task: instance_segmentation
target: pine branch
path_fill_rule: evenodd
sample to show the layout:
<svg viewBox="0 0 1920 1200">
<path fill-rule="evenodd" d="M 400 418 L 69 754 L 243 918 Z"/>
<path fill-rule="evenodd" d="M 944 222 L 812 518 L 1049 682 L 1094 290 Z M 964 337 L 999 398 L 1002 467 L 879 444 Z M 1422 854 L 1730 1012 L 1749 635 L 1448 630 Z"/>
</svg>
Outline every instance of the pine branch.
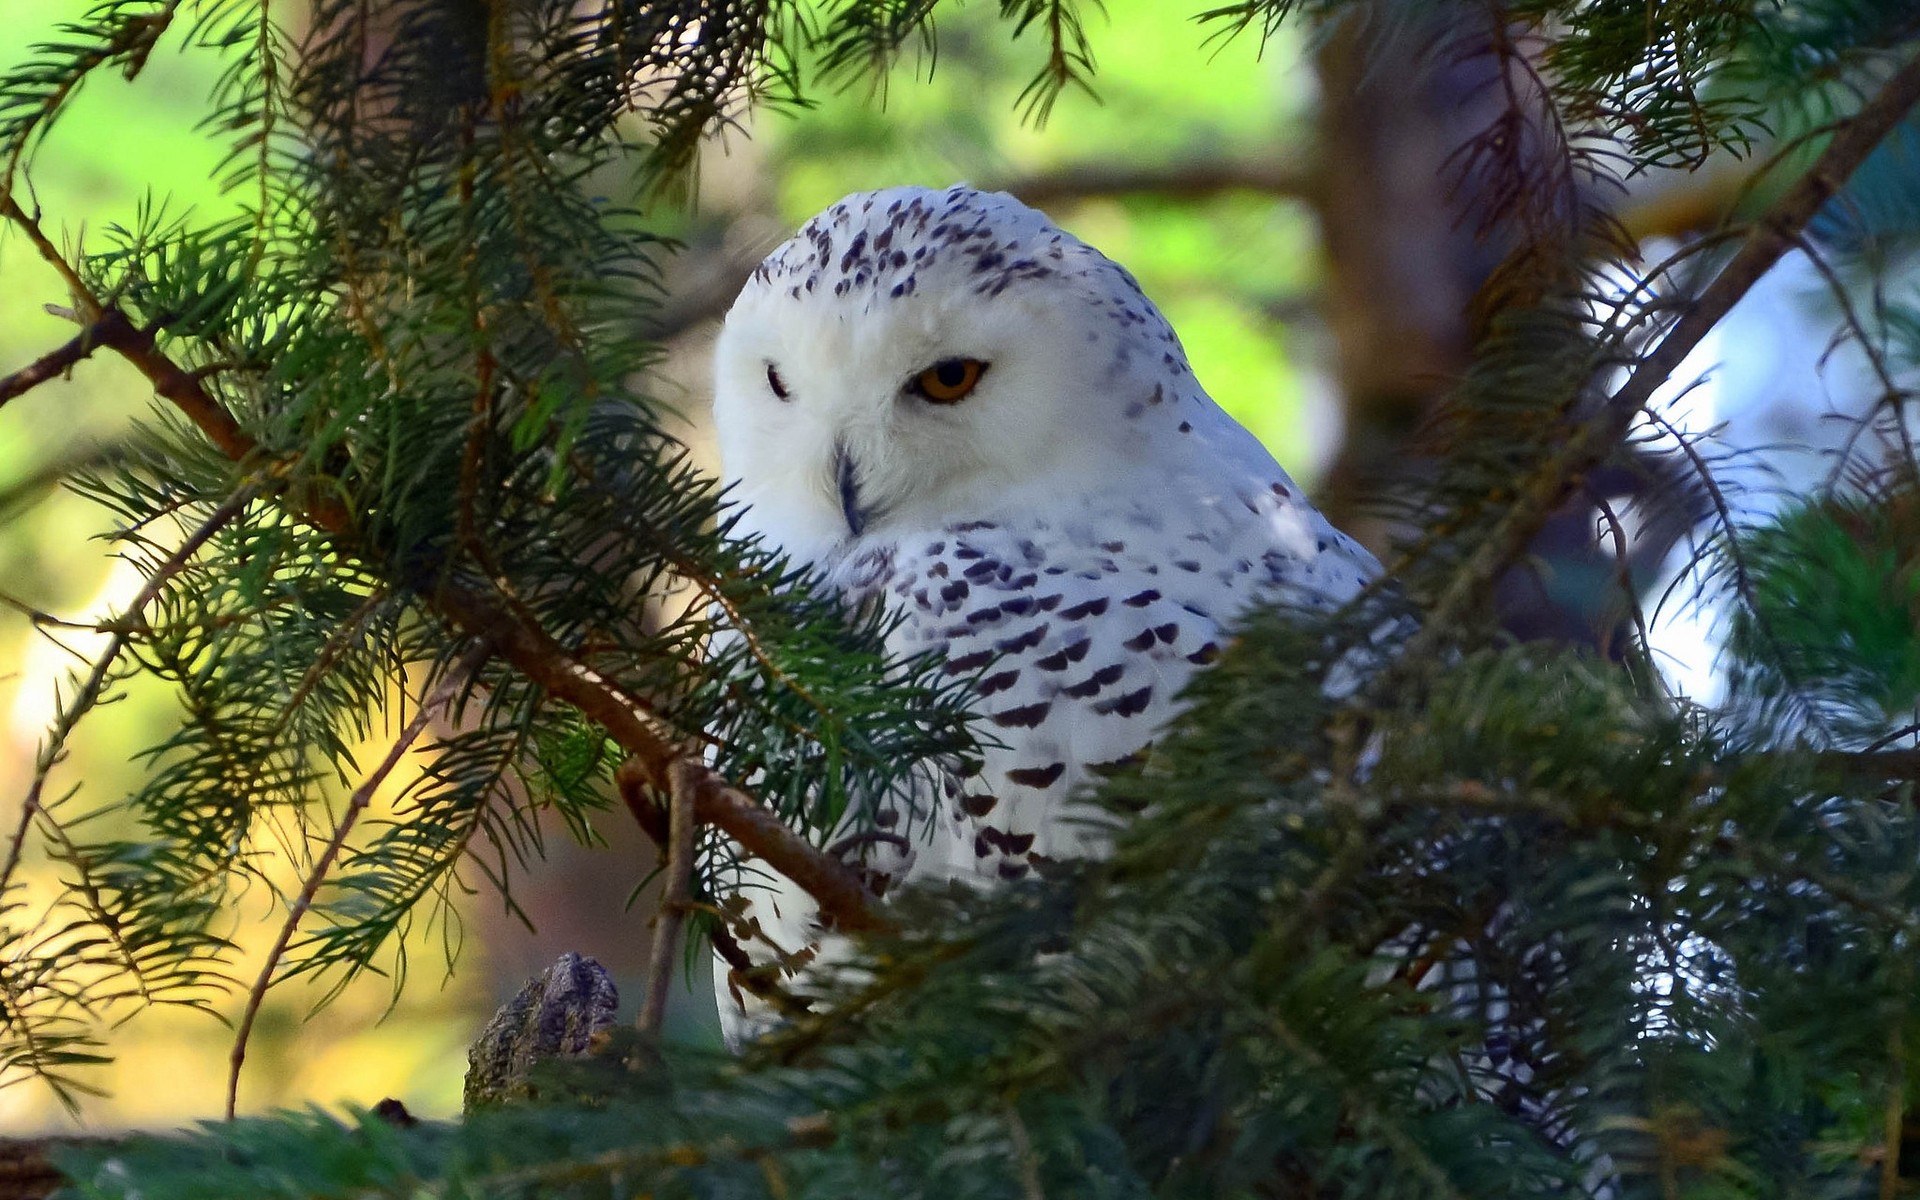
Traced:
<svg viewBox="0 0 1920 1200">
<path fill-rule="evenodd" d="M 251 986 L 229 1055 L 225 1115 L 230 1121 L 235 1117 L 240 1078 L 251 1033 L 267 991 L 295 933 L 344 848 L 348 837 L 378 790 L 424 730 L 437 711 L 449 704 L 491 654 L 483 641 L 473 648 L 420 704 L 416 712 L 391 745 L 385 755 L 351 795 L 327 845 L 308 870 L 301 890 L 289 908 L 279 931 Z"/>
<path fill-rule="evenodd" d="M 34 772 L 4 863 L 0 863 L 0 895 L 10 888 L 22 856 L 26 835 L 36 817 L 43 811 L 43 794 L 48 775 L 63 755 L 66 739 L 81 718 L 98 703 L 115 667 L 135 631 L 144 627 L 143 614 L 208 541 L 238 517 L 259 493 L 257 488 L 245 486 L 216 508 L 150 576 L 112 624 L 112 639 L 94 662 L 89 675 L 61 713 L 55 727 L 36 760 Z"/>
<path fill-rule="evenodd" d="M 1920 57 L 1904 64 L 1865 105 L 1841 125 L 1817 161 L 1790 189 L 1754 221 L 1732 258 L 1685 309 L 1652 351 L 1638 360 L 1628 378 L 1608 399 L 1601 417 L 1577 427 L 1562 446 L 1518 485 L 1507 515 L 1461 565 L 1431 610 L 1425 627 L 1407 647 L 1412 658 L 1477 605 L 1486 588 L 1515 562 L 1583 476 L 1612 454 L 1659 387 L 1667 381 L 1685 358 L 1797 241 L 1816 212 L 1839 191 L 1857 168 L 1920 101 Z"/>
<path fill-rule="evenodd" d="M 579 661 L 510 604 L 448 580 L 424 597 L 429 606 L 468 636 L 491 644 L 497 654 L 550 694 L 569 703 L 604 728 L 632 759 L 654 790 L 668 792 L 675 762 L 688 760 L 644 703 Z M 843 930 L 867 930 L 885 927 L 863 883 L 849 867 L 807 843 L 764 806 L 696 762 L 695 811 L 700 821 L 719 827 L 744 848 L 812 894 L 826 917 Z M 83 333 L 115 351 L 146 376 L 157 394 L 170 402 L 230 459 L 241 464 L 257 456 L 259 445 L 191 372 L 182 368 L 158 347 L 153 330 L 139 328 L 116 307 L 101 304 L 62 258 L 63 274 L 75 281 L 76 298 L 96 314 Z M 328 533 L 350 538 L 355 521 L 341 501 L 332 495 L 312 494 L 287 498 L 299 516 Z M 33 220 L 8 198 L 0 198 L 0 215 L 25 229 L 45 253 L 57 254 Z"/>
</svg>

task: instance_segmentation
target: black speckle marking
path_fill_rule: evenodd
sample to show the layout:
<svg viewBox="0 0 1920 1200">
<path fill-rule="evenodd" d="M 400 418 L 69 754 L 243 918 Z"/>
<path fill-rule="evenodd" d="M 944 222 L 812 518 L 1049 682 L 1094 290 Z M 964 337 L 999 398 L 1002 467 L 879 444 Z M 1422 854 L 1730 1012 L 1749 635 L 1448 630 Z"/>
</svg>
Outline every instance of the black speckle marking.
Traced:
<svg viewBox="0 0 1920 1200">
<path fill-rule="evenodd" d="M 1170 644 L 1177 639 L 1179 632 L 1178 624 L 1169 622 L 1155 627 L 1153 631 L 1155 635 L 1161 642 Z"/>
<path fill-rule="evenodd" d="M 1134 607 L 1143 607 L 1162 598 L 1162 593 L 1155 589 L 1149 588 L 1123 599 L 1122 603 L 1127 606 Z"/>
<path fill-rule="evenodd" d="M 1052 786 L 1064 773 L 1066 765 L 1062 762 L 1056 762 L 1044 767 L 1011 769 L 1006 772 L 1006 777 L 1016 785 L 1042 789 Z"/>
<path fill-rule="evenodd" d="M 1149 628 L 1143 630 L 1137 635 L 1124 641 L 1122 645 L 1128 649 L 1137 652 L 1144 652 L 1150 650 L 1155 644 L 1155 635 L 1153 629 Z"/>
<path fill-rule="evenodd" d="M 996 646 L 1001 652 L 1015 653 L 1035 647 L 1045 638 L 1048 628 L 1044 625 L 1038 625 L 1025 632 L 1000 641 Z"/>
<path fill-rule="evenodd" d="M 1197 665 L 1207 665 L 1219 658 L 1220 648 L 1217 643 L 1209 641 L 1194 652 L 1186 656 L 1188 661 Z"/>
<path fill-rule="evenodd" d="M 1062 619 L 1075 621 L 1103 614 L 1110 605 L 1106 597 L 1098 597 L 1061 611 L 1059 615 Z"/>
<path fill-rule="evenodd" d="M 1008 689 L 1018 680 L 1020 672 L 1017 668 L 996 673 L 983 679 L 978 686 L 978 693 L 982 696 L 989 696 Z"/>
<path fill-rule="evenodd" d="M 1113 664 L 1097 670 L 1080 682 L 1063 688 L 1061 694 L 1074 699 L 1084 699 L 1092 697 L 1108 686 L 1116 682 L 1124 675 L 1125 669 L 1124 664 Z"/>
<path fill-rule="evenodd" d="M 992 650 L 985 649 L 949 659 L 942 671 L 951 674 L 963 674 L 975 671 L 987 665 L 995 656 Z"/>
<path fill-rule="evenodd" d="M 1138 769 L 1146 763 L 1151 751 L 1151 742 L 1129 754 L 1112 760 L 1087 764 L 1087 770 L 1099 778 L 1109 778 Z"/>
<path fill-rule="evenodd" d="M 1135 691 L 1123 694 L 1110 700 L 1097 702 L 1093 706 L 1095 713 L 1119 715 L 1125 718 L 1143 713 L 1150 702 L 1153 690 L 1152 685 L 1147 685 Z"/>
<path fill-rule="evenodd" d="M 970 816 L 978 818 L 988 815 L 997 805 L 998 797 L 988 794 L 968 794 L 959 801 L 961 809 Z"/>
<path fill-rule="evenodd" d="M 996 725 L 1009 728 L 1035 728 L 1045 718 L 1051 707 L 1051 701 L 1043 701 L 1034 704 L 1005 710 L 991 714 L 990 719 Z"/>
<path fill-rule="evenodd" d="M 1034 665 L 1045 671 L 1056 672 L 1066 669 L 1069 665 L 1084 660 L 1091 647 L 1091 639 L 1083 639 L 1035 661 Z"/>
<path fill-rule="evenodd" d="M 966 598 L 969 593 L 969 585 L 963 581 L 953 581 L 941 587 L 940 594 L 942 599 L 949 604 L 956 604 Z"/>
</svg>

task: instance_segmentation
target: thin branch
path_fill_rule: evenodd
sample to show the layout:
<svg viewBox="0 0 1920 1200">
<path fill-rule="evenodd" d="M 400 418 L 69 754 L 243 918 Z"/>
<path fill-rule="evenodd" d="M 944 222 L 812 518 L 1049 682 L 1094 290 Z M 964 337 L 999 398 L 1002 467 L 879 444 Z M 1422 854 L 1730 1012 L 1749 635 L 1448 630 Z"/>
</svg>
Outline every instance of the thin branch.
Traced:
<svg viewBox="0 0 1920 1200">
<path fill-rule="evenodd" d="M 75 365 L 89 356 L 98 345 L 90 331 L 84 330 L 68 342 L 42 356 L 27 366 L 0 379 L 0 406 L 44 383 L 64 375 Z"/>
<path fill-rule="evenodd" d="M 38 254 L 62 279 L 79 309 L 78 318 L 84 322 L 99 316 L 101 304 L 64 255 L 45 234 L 35 217 L 25 211 L 13 197 L 9 181 L 8 189 L 0 191 L 0 217 L 15 224 L 26 235 Z"/>
<path fill-rule="evenodd" d="M 1664 690 L 1664 678 L 1648 657 L 1653 643 L 1646 615 L 1634 584 L 1630 544 L 1623 523 L 1606 497 L 1596 489 L 1589 489 L 1588 497 L 1596 505 L 1600 518 L 1600 524 L 1611 543 L 1615 562 L 1615 586 L 1620 599 L 1632 621 L 1643 665 L 1648 668 L 1645 684 L 1657 690 Z"/>
<path fill-rule="evenodd" d="M 1820 753 L 1818 763 L 1824 768 L 1855 779 L 1920 783 L 1920 749 L 1913 750 L 1847 751 L 1831 751 Z"/>
<path fill-rule="evenodd" d="M 1029 173 L 979 181 L 978 186 L 987 191 L 1005 191 L 1035 208 L 1062 207 L 1093 199 L 1150 196 L 1179 201 L 1198 201 L 1238 192 L 1318 205 L 1324 191 L 1315 175 L 1298 164 L 1266 155 L 1237 157 L 1183 158 L 1143 166 L 1094 161 L 1070 163 Z M 698 247 L 680 253 L 673 263 L 675 286 L 657 309 L 641 315 L 643 332 L 653 341 L 669 342 L 726 313 L 764 255 L 785 235 L 784 227 L 755 220 L 747 237 L 734 236 L 746 222 L 735 218 L 730 236 L 718 245 Z"/>
<path fill-rule="evenodd" d="M 492 652 L 483 641 L 466 654 L 422 703 L 381 760 L 353 792 L 329 842 L 309 870 L 301 890 L 289 909 L 273 944 L 250 989 L 230 1054 L 225 1111 L 227 1120 L 236 1116 L 238 1087 L 251 1033 L 266 993 L 298 927 L 345 846 L 346 841 L 375 794 L 427 726 L 436 711 L 448 703 Z"/>
<path fill-rule="evenodd" d="M 1011 1143 L 1024 1200 L 1045 1200 L 1045 1193 L 1039 1173 L 1039 1158 L 1032 1145 L 1031 1139 L 1017 1108 L 1011 1101 L 1003 1109 L 1004 1119 Z"/>
<path fill-rule="evenodd" d="M 49 774 L 62 757 L 68 735 L 82 716 L 96 705 L 111 676 L 113 667 L 136 631 L 145 627 L 141 615 L 212 537 L 243 512 L 260 491 L 252 485 L 243 487 L 218 506 L 151 575 L 113 623 L 115 631 L 79 690 L 61 712 L 35 762 L 34 772 L 0 874 L 0 894 L 11 884 L 22 855 L 25 837 L 36 816 L 42 811 L 44 790 Z"/>
<path fill-rule="evenodd" d="M 90 323 L 85 333 L 123 356 L 144 374 L 160 397 L 170 402 L 202 430 L 227 457 L 241 463 L 259 450 L 258 444 L 242 430 L 237 420 L 211 396 L 197 376 L 179 366 L 159 350 L 153 331 L 137 328 L 127 316 L 117 308 L 107 307 Z M 331 502 L 339 514 L 337 518 L 344 527 L 344 511 L 336 500 Z M 316 521 L 324 528 L 331 528 L 326 522 Z"/>
<path fill-rule="evenodd" d="M 670 768 L 669 838 L 667 845 L 665 885 L 655 923 L 646 995 L 636 1023 L 639 1031 L 656 1036 L 663 1025 L 671 984 L 676 975 L 674 966 L 682 929 L 691 899 L 691 886 L 698 823 L 695 813 L 695 798 L 698 782 L 691 760 L 681 759 Z"/>
<path fill-rule="evenodd" d="M 686 758 L 637 702 L 592 668 L 575 660 L 545 632 L 519 619 L 489 598 L 455 585 L 444 585 L 430 598 L 433 606 L 471 636 L 492 638 L 499 656 L 558 699 L 573 705 L 602 728 L 631 756 L 627 767 L 657 793 L 670 790 L 672 765 Z M 873 930 L 889 927 L 854 870 L 808 843 L 763 805 L 696 762 L 695 811 L 700 822 L 715 825 L 750 853 L 807 891 L 820 906 L 823 917 L 845 930 Z M 670 832 L 662 821 L 634 813 L 643 830 L 662 845 Z"/>
</svg>

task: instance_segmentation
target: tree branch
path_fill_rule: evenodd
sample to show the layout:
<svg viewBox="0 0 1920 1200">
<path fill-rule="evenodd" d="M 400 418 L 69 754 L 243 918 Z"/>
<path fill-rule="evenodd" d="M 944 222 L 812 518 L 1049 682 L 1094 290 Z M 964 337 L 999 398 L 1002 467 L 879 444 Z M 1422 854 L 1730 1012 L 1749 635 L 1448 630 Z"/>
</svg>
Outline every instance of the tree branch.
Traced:
<svg viewBox="0 0 1920 1200">
<path fill-rule="evenodd" d="M 1294 162 L 1264 156 L 1189 158 L 1145 166 L 1103 162 L 1079 163 L 991 182 L 984 187 L 1005 191 L 1034 207 L 1104 197 L 1153 195 L 1171 199 L 1196 200 L 1238 190 L 1275 197 L 1317 202 L 1321 192 L 1314 175 Z"/>
<path fill-rule="evenodd" d="M 1684 359 L 1799 239 L 1808 222 L 1920 100 L 1920 57 L 1903 65 L 1869 101 L 1841 125 L 1814 165 L 1752 224 L 1733 256 L 1674 322 L 1652 351 L 1639 359 L 1625 382 L 1609 397 L 1600 416 L 1576 428 L 1558 453 L 1551 455 L 1519 487 L 1507 514 L 1457 571 L 1428 616 L 1427 625 L 1408 647 L 1409 657 L 1477 604 L 1486 586 L 1517 559 L 1580 479 L 1612 454 L 1659 387 L 1669 379 Z"/>
<path fill-rule="evenodd" d="M 47 381 L 64 375 L 76 364 L 89 356 L 99 343 L 88 332 L 84 331 L 63 345 L 37 359 L 26 367 L 4 377 L 0 377 L 0 406 Z"/>
<path fill-rule="evenodd" d="M 380 787 L 423 732 L 435 711 L 448 703 L 469 678 L 491 654 L 484 640 L 451 669 L 431 694 L 425 698 L 382 759 L 353 792 L 329 842 L 309 870 L 300 893 L 291 904 L 275 940 L 250 989 L 229 1057 L 225 1117 L 234 1120 L 241 1074 L 252 1029 L 273 976 L 292 939 L 352 831 Z"/>
<path fill-rule="evenodd" d="M 1151 195 L 1176 200 L 1196 201 L 1231 192 L 1246 192 L 1319 204 L 1320 188 L 1312 172 L 1277 157 L 1180 158 L 1161 163 L 1136 166 L 1099 162 L 1074 163 L 1026 174 L 981 181 L 981 189 L 1006 191 L 1038 209 L 1098 198 Z M 728 237 L 722 244 L 697 247 L 676 258 L 672 291 L 655 311 L 642 318 L 647 336 L 660 342 L 670 341 L 725 313 L 760 261 L 784 233 L 774 236 L 757 222 L 747 237 Z M 784 232 L 786 226 L 767 224 Z"/>
<path fill-rule="evenodd" d="M 645 998 L 636 1022 L 640 1032 L 657 1036 L 663 1024 L 672 980 L 675 976 L 674 962 L 691 897 L 690 882 L 694 864 L 696 827 L 695 794 L 697 784 L 690 759 L 682 759 L 673 764 L 670 777 L 669 831 L 665 868 L 665 884 L 655 923 Z"/>
<path fill-rule="evenodd" d="M 813 895 L 825 919 L 846 930 L 884 928 L 870 895 L 851 868 L 802 839 L 752 797 L 727 783 L 677 747 L 673 731 L 664 729 L 639 700 L 575 658 L 534 623 L 524 621 L 496 598 L 450 580 L 422 597 L 428 607 L 467 636 L 488 643 L 496 654 L 556 698 L 569 703 L 601 726 L 627 752 L 653 790 L 667 792 L 676 762 L 691 762 L 696 814 Z M 73 281 L 81 307 L 92 315 L 81 335 L 113 350 L 145 375 L 157 394 L 174 405 L 232 461 L 245 463 L 262 449 L 194 374 L 183 369 L 159 348 L 152 330 L 139 328 L 118 309 L 95 300 L 33 222 L 9 197 L 0 196 L 0 215 L 24 227 L 44 255 L 53 254 L 64 276 Z M 322 531 L 350 537 L 354 516 L 335 495 L 310 493 L 286 496 L 287 504 Z M 641 826 L 658 840 L 665 832 L 642 818 Z"/>
</svg>

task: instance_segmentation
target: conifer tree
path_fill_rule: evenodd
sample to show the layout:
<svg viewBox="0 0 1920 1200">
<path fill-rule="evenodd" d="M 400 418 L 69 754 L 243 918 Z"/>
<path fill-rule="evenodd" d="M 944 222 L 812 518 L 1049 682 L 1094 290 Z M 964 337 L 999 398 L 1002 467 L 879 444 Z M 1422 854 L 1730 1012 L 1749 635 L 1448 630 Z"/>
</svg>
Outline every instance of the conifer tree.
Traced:
<svg viewBox="0 0 1920 1200">
<path fill-rule="evenodd" d="M 1453 389 L 1440 461 L 1384 585 L 1341 614 L 1263 613 L 1191 690 L 1192 707 L 1144 765 L 1100 793 L 1125 827 L 1112 857 L 994 891 L 912 889 L 880 908 L 820 842 L 848 811 L 927 758 L 972 753 L 966 688 L 932 662 L 888 660 L 879 615 L 846 612 L 758 546 L 732 536 L 725 498 L 690 465 L 643 385 L 655 349 L 636 333 L 664 255 L 651 207 L 602 204 L 609 177 L 636 172 L 645 198 L 681 180 L 702 138 L 746 111 L 861 78 L 934 36 L 938 1 L 318 0 L 297 32 L 264 0 L 97 0 L 0 82 L 0 221 L 64 280 L 74 336 L 0 382 L 0 405 L 32 404 L 38 384 L 112 354 L 141 372 L 156 407 L 132 443 L 59 479 L 93 498 L 144 581 L 97 661 L 70 680 L 0 862 L 0 1082 L 75 1091 L 113 1043 L 106 1023 L 143 1004 L 219 1005 L 240 1014 L 235 1071 L 262 991 L 295 976 L 350 982 L 484 861 L 537 872 L 534 821 L 623 803 L 655 842 L 693 952 L 732 949 L 724 853 L 696 872 L 692 845 L 737 843 L 804 886 L 863 947 L 829 1003 L 801 1012 L 734 1061 L 624 1035 L 529 1102 L 415 1129 L 312 1112 L 240 1120 L 64 1159 L 76 1196 L 1117 1196 L 1900 1195 L 1910 1190 L 1915 928 L 1920 912 L 1920 474 L 1912 434 L 1920 308 L 1899 270 L 1920 229 L 1920 24 L 1900 0 L 1458 0 L 1426 54 L 1487 56 L 1503 102 L 1454 159 L 1462 204 L 1505 247 L 1472 369 Z M 1709 710 L 1668 692 L 1643 647 L 1620 663 L 1501 636 L 1488 591 L 1594 472 L 1651 441 L 1716 513 L 1690 578 L 1730 606 L 1731 699 Z M 1832 279 L 1837 333 L 1865 351 L 1883 387 L 1827 485 L 1758 528 L 1734 518 L 1707 445 L 1673 431 L 1655 400 L 1685 357 L 1770 267 L 1798 248 Z M 211 222 L 149 204 L 79 253 L 30 191 L 35 152 L 79 88 L 183 41 L 219 47 L 230 65 L 207 105 L 240 216 Z M 1639 262 L 1593 197 L 1627 174 L 1693 167 L 1722 151 L 1767 156 L 1740 216 L 1661 262 Z M 137 672 L 170 684 L 180 712 L 133 795 L 97 796 L 59 774 L 65 740 Z M 1095 4 L 1001 0 L 1004 32 L 1046 49 L 1024 104 L 1040 120 L 1064 87 L 1097 85 Z M 1382 38 L 1410 26 L 1408 0 L 1252 0 L 1197 12 L 1196 38 L 1361 23 Z M 269 965 L 235 980 L 220 909 L 274 855 L 301 867 Z M 367 800 L 413 747 L 433 760 L 392 821 L 370 819 Z M 64 890 L 36 909 L 16 877 L 29 850 L 57 861 Z M 383 720 L 398 736 L 376 762 L 350 749 Z M 695 601 L 672 621 L 642 602 L 673 590 Z M 1626 524 L 1603 503 L 1599 533 L 1625 556 Z"/>
</svg>

